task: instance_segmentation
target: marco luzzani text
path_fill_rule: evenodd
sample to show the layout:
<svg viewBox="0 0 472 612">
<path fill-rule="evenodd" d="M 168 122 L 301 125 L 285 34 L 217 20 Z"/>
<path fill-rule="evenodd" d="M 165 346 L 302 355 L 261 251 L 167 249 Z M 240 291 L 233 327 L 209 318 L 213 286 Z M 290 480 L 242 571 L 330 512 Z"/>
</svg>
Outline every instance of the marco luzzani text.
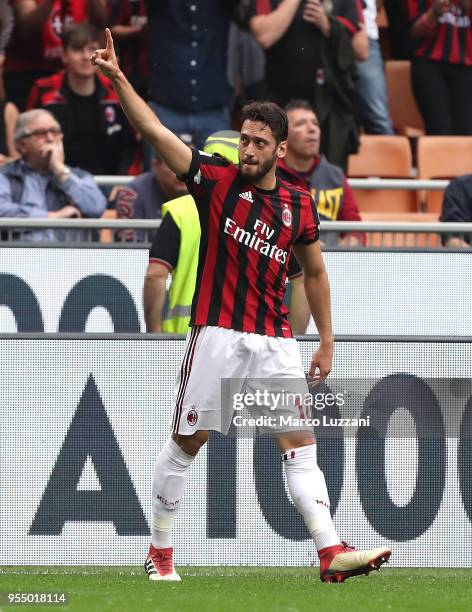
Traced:
<svg viewBox="0 0 472 612">
<path fill-rule="evenodd" d="M 370 416 L 362 418 L 350 418 L 332 417 L 324 415 L 315 416 L 314 410 L 321 412 L 327 408 L 335 406 L 340 407 L 344 406 L 346 401 L 343 393 L 298 393 L 282 391 L 273 392 L 267 390 L 257 390 L 252 393 L 234 393 L 233 398 L 233 409 L 237 411 L 233 418 L 233 424 L 237 427 L 278 427 L 282 426 L 297 427 L 301 426 L 320 427 L 370 427 Z M 240 413 L 245 407 L 252 414 L 257 414 L 259 408 L 264 414 L 248 417 Z M 292 414 L 294 408 L 298 412 L 296 416 Z"/>
</svg>

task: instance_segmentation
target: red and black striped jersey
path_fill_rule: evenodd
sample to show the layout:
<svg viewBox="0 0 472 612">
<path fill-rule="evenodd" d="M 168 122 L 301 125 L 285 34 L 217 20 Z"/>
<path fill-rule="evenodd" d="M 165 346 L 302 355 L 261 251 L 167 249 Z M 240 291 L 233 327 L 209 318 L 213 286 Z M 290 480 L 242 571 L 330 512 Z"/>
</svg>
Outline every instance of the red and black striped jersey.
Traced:
<svg viewBox="0 0 472 612">
<path fill-rule="evenodd" d="M 416 56 L 436 61 L 442 61 L 454 64 L 472 66 L 472 8 L 466 8 L 460 0 L 450 0 L 449 10 L 439 17 L 436 25 L 422 38 L 418 41 L 415 52 Z M 404 0 L 408 13 L 409 20 L 412 24 L 431 8 L 433 0 Z"/>
<path fill-rule="evenodd" d="M 297 243 L 308 244 L 319 239 L 319 219 L 313 200 L 308 192 L 278 179 L 275 188 L 269 191 L 256 188 L 241 176 L 238 168 L 225 160 L 194 150 L 189 174 L 183 177 L 196 202 L 201 224 L 201 238 L 196 287 L 192 307 L 191 325 L 209 325 L 272 336 L 292 337 L 292 332 L 287 317 L 288 312 L 283 303 L 288 264 L 293 245 Z"/>
</svg>

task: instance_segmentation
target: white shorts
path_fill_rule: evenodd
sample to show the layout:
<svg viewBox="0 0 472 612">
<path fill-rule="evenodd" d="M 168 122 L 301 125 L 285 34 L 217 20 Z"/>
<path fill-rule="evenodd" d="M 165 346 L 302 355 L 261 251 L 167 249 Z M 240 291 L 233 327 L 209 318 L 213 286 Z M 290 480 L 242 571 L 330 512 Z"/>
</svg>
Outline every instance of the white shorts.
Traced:
<svg viewBox="0 0 472 612">
<path fill-rule="evenodd" d="M 293 397 L 293 393 L 310 394 L 302 365 L 298 344 L 294 338 L 272 337 L 213 326 L 198 326 L 192 328 L 187 335 L 185 353 L 174 391 L 175 406 L 172 427 L 173 432 L 188 436 L 199 430 L 216 430 L 226 435 L 232 425 L 244 426 L 242 410 L 250 410 L 250 416 L 267 418 L 256 423 L 259 433 L 277 433 L 296 430 L 314 430 L 300 421 L 309 416 L 306 407 Z M 243 392 L 255 395 L 256 390 L 260 391 L 258 404 L 249 408 L 235 405 L 234 396 Z M 291 391 L 292 395 L 286 398 L 285 391 Z M 236 410 L 236 418 L 232 417 Z"/>
</svg>

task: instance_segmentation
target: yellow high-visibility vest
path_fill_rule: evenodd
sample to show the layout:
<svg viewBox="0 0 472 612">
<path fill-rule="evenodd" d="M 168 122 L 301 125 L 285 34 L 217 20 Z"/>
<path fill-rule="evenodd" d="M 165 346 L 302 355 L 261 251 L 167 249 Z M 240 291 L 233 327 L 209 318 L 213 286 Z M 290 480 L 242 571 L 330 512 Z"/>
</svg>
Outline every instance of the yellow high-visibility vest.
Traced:
<svg viewBox="0 0 472 612">
<path fill-rule="evenodd" d="M 187 334 L 191 312 L 191 307 L 195 288 L 201 231 L 198 213 L 193 197 L 188 194 L 165 203 L 162 207 L 162 215 L 170 214 L 180 231 L 180 246 L 177 264 L 172 272 L 172 281 L 169 292 L 169 307 L 166 317 L 163 322 L 163 333 Z"/>
</svg>

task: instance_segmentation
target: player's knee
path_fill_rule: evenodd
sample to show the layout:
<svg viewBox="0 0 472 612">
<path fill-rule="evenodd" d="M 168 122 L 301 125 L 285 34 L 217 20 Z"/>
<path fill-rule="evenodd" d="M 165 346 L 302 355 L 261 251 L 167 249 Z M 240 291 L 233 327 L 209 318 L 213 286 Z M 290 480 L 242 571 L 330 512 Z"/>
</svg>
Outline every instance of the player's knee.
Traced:
<svg viewBox="0 0 472 612">
<path fill-rule="evenodd" d="M 286 450 L 291 449 L 309 446 L 316 443 L 316 439 L 311 433 L 300 431 L 302 432 L 294 432 L 287 434 L 283 434 L 279 436 L 275 436 L 274 438 L 281 452 L 285 452 Z"/>
<path fill-rule="evenodd" d="M 207 442 L 209 435 L 208 431 L 198 431 L 193 434 L 188 436 L 177 434 L 173 434 L 172 437 L 173 439 L 183 451 L 190 455 L 196 455 L 201 447 Z"/>
</svg>

